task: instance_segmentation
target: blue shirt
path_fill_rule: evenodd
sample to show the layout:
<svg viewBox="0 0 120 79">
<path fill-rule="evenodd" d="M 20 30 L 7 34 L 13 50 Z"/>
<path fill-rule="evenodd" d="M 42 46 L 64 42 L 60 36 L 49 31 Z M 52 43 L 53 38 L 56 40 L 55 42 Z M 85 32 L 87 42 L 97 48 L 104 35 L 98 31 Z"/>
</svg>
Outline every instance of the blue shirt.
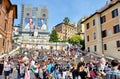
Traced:
<svg viewBox="0 0 120 79">
<path fill-rule="evenodd" d="M 58 74 L 59 76 L 59 70 L 58 69 L 54 70 L 54 73 L 53 74 L 55 79 L 59 79 Z"/>
<path fill-rule="evenodd" d="M 112 69 L 112 70 L 106 73 L 106 79 L 120 79 L 120 71 L 114 71 L 114 69 Z"/>
<path fill-rule="evenodd" d="M 47 67 L 49 75 L 51 73 L 51 69 L 54 65 L 53 64 L 49 64 Z"/>
</svg>

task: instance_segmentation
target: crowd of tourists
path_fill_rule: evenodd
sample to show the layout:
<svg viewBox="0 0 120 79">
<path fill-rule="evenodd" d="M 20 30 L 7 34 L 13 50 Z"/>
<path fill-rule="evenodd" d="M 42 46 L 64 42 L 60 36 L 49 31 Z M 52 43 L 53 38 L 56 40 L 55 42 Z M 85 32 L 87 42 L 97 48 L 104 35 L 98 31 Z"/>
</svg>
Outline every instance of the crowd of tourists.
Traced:
<svg viewBox="0 0 120 79">
<path fill-rule="evenodd" d="M 33 53 L 33 52 L 28 51 L 24 53 L 21 54 L 16 58 L 12 56 L 13 57 L 4 57 L 0 62 L 0 75 L 2 75 L 4 74 L 4 79 L 10 79 L 13 75 L 15 70 L 17 71 L 17 79 L 120 79 L 120 64 L 118 60 L 107 61 L 104 57 L 98 58 L 92 57 L 94 56 L 89 55 L 89 60 L 86 60 L 84 57 L 82 52 L 74 50 L 70 51 L 68 49 L 64 51 L 51 51 L 43 52 L 42 51 L 43 55 L 40 54 L 42 53 L 38 51 L 38 50 Z M 30 74 L 34 74 L 34 78 L 30 76 L 32 75 Z M 0 79 L 3 79 L 1 76 L 0 77 Z M 27 55 L 29 54 L 30 56 Z"/>
</svg>

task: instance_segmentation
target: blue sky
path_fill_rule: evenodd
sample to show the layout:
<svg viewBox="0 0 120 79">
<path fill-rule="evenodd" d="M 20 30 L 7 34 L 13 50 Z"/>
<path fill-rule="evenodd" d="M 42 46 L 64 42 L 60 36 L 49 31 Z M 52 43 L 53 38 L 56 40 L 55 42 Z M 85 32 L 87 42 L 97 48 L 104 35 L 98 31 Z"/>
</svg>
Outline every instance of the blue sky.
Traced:
<svg viewBox="0 0 120 79">
<path fill-rule="evenodd" d="M 62 22 L 63 22 L 64 17 L 69 17 L 70 19 L 70 21 L 71 23 L 78 22 L 82 17 L 91 15 L 92 14 L 97 10 L 103 7 L 103 6 L 107 3 L 105 2 L 109 0 L 9 0 L 13 3 L 11 4 L 17 4 L 18 6 L 18 19 L 15 20 L 15 24 L 13 25 L 17 25 L 20 24 L 21 18 L 21 5 L 23 4 L 27 5 L 40 6 L 47 6 L 49 11 L 48 27 L 49 29 L 48 31 L 50 32 L 53 27 L 58 24 Z"/>
</svg>

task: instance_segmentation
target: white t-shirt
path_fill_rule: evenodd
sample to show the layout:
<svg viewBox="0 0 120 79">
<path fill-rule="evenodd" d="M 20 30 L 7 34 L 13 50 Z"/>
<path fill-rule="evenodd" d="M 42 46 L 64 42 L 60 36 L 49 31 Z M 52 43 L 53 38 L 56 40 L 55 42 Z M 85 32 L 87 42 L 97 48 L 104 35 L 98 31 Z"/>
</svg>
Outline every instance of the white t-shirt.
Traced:
<svg viewBox="0 0 120 79">
<path fill-rule="evenodd" d="M 31 67 L 35 65 L 35 61 L 33 59 L 30 64 L 30 68 L 33 68 Z"/>
<path fill-rule="evenodd" d="M 4 68 L 5 66 L 4 71 L 10 71 L 11 69 L 11 65 L 6 63 L 3 64 L 5 65 Z"/>
<path fill-rule="evenodd" d="M 63 79 L 65 79 L 66 73 L 64 70 L 63 75 Z"/>
<path fill-rule="evenodd" d="M 38 73 L 38 68 L 35 64 L 34 66 L 35 70 L 34 73 Z"/>
</svg>

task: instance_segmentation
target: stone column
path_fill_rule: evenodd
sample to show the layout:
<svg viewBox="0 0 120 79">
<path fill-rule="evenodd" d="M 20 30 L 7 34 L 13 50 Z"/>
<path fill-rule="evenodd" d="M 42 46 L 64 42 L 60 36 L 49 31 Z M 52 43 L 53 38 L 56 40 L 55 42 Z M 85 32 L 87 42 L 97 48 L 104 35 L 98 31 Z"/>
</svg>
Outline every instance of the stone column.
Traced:
<svg viewBox="0 0 120 79">
<path fill-rule="evenodd" d="M 100 14 L 97 14 L 96 19 L 96 29 L 97 41 L 97 52 L 100 56 L 101 55 L 103 54 L 103 48 L 102 39 L 102 35 L 101 30 L 102 32 L 102 27 L 100 21 Z"/>
</svg>

